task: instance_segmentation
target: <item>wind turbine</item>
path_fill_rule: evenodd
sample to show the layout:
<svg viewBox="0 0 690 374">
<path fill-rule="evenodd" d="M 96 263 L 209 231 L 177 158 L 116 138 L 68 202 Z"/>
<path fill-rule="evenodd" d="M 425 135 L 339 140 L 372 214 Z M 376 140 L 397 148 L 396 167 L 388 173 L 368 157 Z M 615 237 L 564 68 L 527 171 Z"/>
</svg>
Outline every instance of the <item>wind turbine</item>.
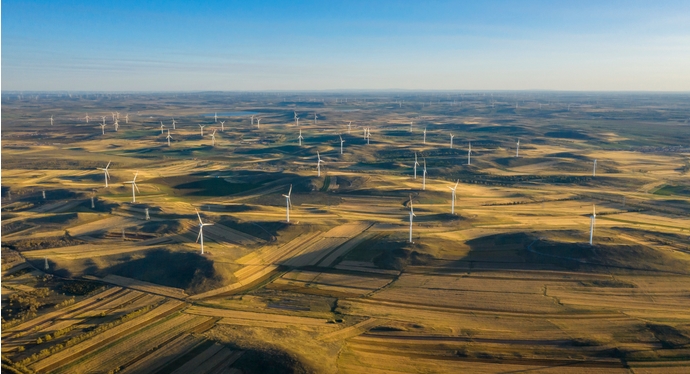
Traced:
<svg viewBox="0 0 690 374">
<path fill-rule="evenodd" d="M 423 144 L 426 144 L 426 139 L 427 129 L 426 126 L 423 132 Z"/>
<path fill-rule="evenodd" d="M 225 121 L 220 121 L 221 125 L 221 131 L 224 132 L 224 125 Z"/>
<path fill-rule="evenodd" d="M 299 131 L 298 141 L 299 139 L 299 146 L 303 145 L 302 144 L 302 142 L 303 138 L 301 128 Z"/>
<path fill-rule="evenodd" d="M 164 134 L 164 127 L 165 127 L 162 121 L 160 121 L 161 125 L 160 124 L 161 134 Z"/>
<path fill-rule="evenodd" d="M 104 123 L 102 124 L 100 124 L 100 125 L 102 129 L 102 135 L 106 134 L 105 133 L 104 129 L 105 129 L 106 124 Z"/>
<path fill-rule="evenodd" d="M 105 116 L 101 116 L 103 124 L 105 124 L 105 121 L 106 117 Z"/>
<path fill-rule="evenodd" d="M 261 128 L 260 127 L 260 122 L 261 118 L 257 117 L 257 129 Z"/>
<path fill-rule="evenodd" d="M 472 153 L 471 146 L 471 142 L 469 142 L 468 155 L 468 163 L 466 164 L 471 165 L 471 151 Z"/>
<path fill-rule="evenodd" d="M 412 132 L 413 128 L 413 123 L 411 120 L 410 125 L 410 132 Z"/>
<path fill-rule="evenodd" d="M 413 217 L 417 216 L 414 214 L 412 201 L 411 194 L 410 196 L 410 207 L 409 218 L 410 222 L 409 237 L 409 242 L 412 243 L 413 243 L 412 237 L 412 233 Z"/>
<path fill-rule="evenodd" d="M 200 242 L 201 252 L 202 256 L 204 254 L 203 227 L 206 226 L 210 226 L 214 224 L 210 223 L 203 223 L 200 216 L 199 212 L 195 209 L 196 212 L 199 220 L 199 233 L 196 242 Z"/>
<path fill-rule="evenodd" d="M 54 121 L 54 117 L 52 114 L 50 118 L 51 126 L 53 126 Z"/>
<path fill-rule="evenodd" d="M 138 171 L 137 171 L 132 181 L 123 182 L 123 184 L 131 184 L 132 186 L 132 193 L 133 199 L 132 197 L 132 202 L 133 204 L 136 200 L 135 199 L 135 187 L 137 192 L 140 192 L 137 185 L 136 184 L 136 178 L 138 174 Z"/>
<path fill-rule="evenodd" d="M 317 159 L 318 157 L 317 166 L 317 175 L 319 178 L 321 174 L 320 170 L 320 166 L 324 161 L 321 160 L 319 152 L 317 150 Z"/>
<path fill-rule="evenodd" d="M 84 117 L 86 121 L 87 125 L 89 122 L 90 117 L 89 117 L 87 112 L 85 117 Z"/>
<path fill-rule="evenodd" d="M 423 188 L 421 189 L 425 190 L 425 182 L 427 173 L 426 162 L 424 157 L 423 162 Z"/>
<path fill-rule="evenodd" d="M 172 118 L 172 123 L 173 129 L 176 129 L 176 122 L 174 118 Z"/>
<path fill-rule="evenodd" d="M 44 270 L 49 270 L 49 264 L 47 258 L 48 257 L 44 257 Z"/>
<path fill-rule="evenodd" d="M 112 118 L 114 122 L 115 120 L 115 113 L 113 112 L 111 112 Z"/>
<path fill-rule="evenodd" d="M 296 125 L 297 126 L 299 126 L 299 117 L 295 117 Z"/>
<path fill-rule="evenodd" d="M 351 125 L 352 121 L 349 121 L 348 126 L 348 134 L 350 134 L 351 130 Z"/>
<path fill-rule="evenodd" d="M 212 141 L 212 146 L 215 146 L 215 137 L 216 129 L 214 129 L 212 135 L 211 133 Z"/>
<path fill-rule="evenodd" d="M 203 125 L 199 124 L 201 136 L 203 137 L 203 128 L 206 126 L 204 125 Z"/>
<path fill-rule="evenodd" d="M 343 140 L 341 135 L 339 135 L 340 139 L 340 151 L 341 151 L 340 153 L 342 156 L 343 152 L 343 146 L 344 140 Z"/>
<path fill-rule="evenodd" d="M 97 168 L 98 170 L 102 170 L 104 171 L 105 179 L 105 186 L 107 189 L 108 185 L 108 179 L 110 179 L 109 172 L 108 173 L 108 168 L 111 163 L 111 161 L 110 160 L 105 168 Z"/>
<path fill-rule="evenodd" d="M 367 127 L 366 131 L 367 133 L 367 137 L 366 135 L 367 141 L 367 145 L 371 144 L 370 143 L 370 138 L 371 134 L 370 132 L 370 128 Z"/>
<path fill-rule="evenodd" d="M 454 209 L 456 198 L 456 190 L 459 183 L 459 179 L 456 183 L 457 184 L 453 187 L 448 187 L 452 192 L 451 212 L 451 214 L 456 214 L 454 213 Z"/>
<path fill-rule="evenodd" d="M 129 115 L 127 113 L 125 116 L 126 124 L 128 124 L 128 119 Z"/>
<path fill-rule="evenodd" d="M 598 160 L 594 159 L 593 164 L 593 168 L 592 177 L 595 177 L 596 175 L 596 171 L 597 161 Z"/>
<path fill-rule="evenodd" d="M 116 119 L 114 123 L 114 127 L 116 132 L 117 132 L 119 127 L 119 123 L 117 119 Z"/>
<path fill-rule="evenodd" d="M 591 218 L 590 233 L 590 237 L 589 241 L 590 247 L 593 243 L 593 234 L 595 225 L 596 215 L 595 210 L 595 206 L 593 203 L 593 212 Z"/>
<path fill-rule="evenodd" d="M 413 166 L 414 172 L 414 179 L 418 178 L 417 177 L 417 166 L 419 165 L 416 151 L 415 154 L 415 161 Z"/>
<path fill-rule="evenodd" d="M 250 119 L 251 117 L 251 125 L 253 125 L 254 121 L 254 117 L 256 116 L 252 115 L 251 115 Z"/>
<path fill-rule="evenodd" d="M 451 132 L 450 135 L 450 149 L 454 148 L 453 147 L 453 140 L 454 136 Z"/>
<path fill-rule="evenodd" d="M 218 123 L 217 122 L 217 118 L 218 119 L 217 113 L 214 113 L 214 122 Z"/>
<path fill-rule="evenodd" d="M 520 141 L 518 138 L 517 142 L 516 151 L 516 156 L 515 156 L 516 158 L 519 157 L 519 151 Z"/>
<path fill-rule="evenodd" d="M 283 194 L 283 198 L 284 196 L 286 199 L 286 222 L 288 222 L 289 224 L 290 219 L 289 212 L 290 214 L 291 199 L 291 195 L 292 185 L 290 185 L 289 191 L 287 195 Z"/>
<path fill-rule="evenodd" d="M 166 137 L 169 148 L 171 146 L 170 139 L 171 141 L 172 137 L 170 134 L 169 128 L 167 131 L 167 135 Z"/>
</svg>

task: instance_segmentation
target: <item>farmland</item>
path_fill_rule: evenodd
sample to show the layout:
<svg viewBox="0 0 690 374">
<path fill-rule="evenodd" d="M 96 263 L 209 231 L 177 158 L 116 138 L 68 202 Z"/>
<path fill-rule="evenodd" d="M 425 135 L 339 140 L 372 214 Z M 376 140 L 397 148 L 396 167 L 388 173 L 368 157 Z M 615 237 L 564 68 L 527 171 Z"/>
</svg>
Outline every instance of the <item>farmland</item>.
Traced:
<svg viewBox="0 0 690 374">
<path fill-rule="evenodd" d="M 195 95 L 150 94 L 61 96 L 43 93 L 35 101 L 8 94 L 2 95 L 2 338 L 3 372 L 32 373 L 279 373 L 554 372 L 686 373 L 690 360 L 690 130 L 683 117 L 690 108 L 688 95 L 653 94 L 501 93 L 463 93 L 266 94 L 206 93 Z M 197 124 L 217 130 L 215 146 Z M 174 138 L 169 147 L 160 129 L 162 121 Z M 222 131 L 212 114 L 228 112 Z M 213 225 L 203 226 L 203 255 L 200 250 L 199 220 Z M 592 209 L 596 212 L 593 239 L 589 244 Z M 456 203 L 451 214 L 451 190 L 457 182 Z M 129 184 L 136 172 L 136 203 Z M 107 115 L 105 135 L 96 122 Z M 110 162 L 108 188 L 102 169 Z M 317 151 L 324 162 L 316 175 Z M 119 111 L 119 131 L 111 126 Z M 250 115 L 262 117 L 260 129 Z M 408 240 L 413 207 L 412 242 Z"/>
</svg>

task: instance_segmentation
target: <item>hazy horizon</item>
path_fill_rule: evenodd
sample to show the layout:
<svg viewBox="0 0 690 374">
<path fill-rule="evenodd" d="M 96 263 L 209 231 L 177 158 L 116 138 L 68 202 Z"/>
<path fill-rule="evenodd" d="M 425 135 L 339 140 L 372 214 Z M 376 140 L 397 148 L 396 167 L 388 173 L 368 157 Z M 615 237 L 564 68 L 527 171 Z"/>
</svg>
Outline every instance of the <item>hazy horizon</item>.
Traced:
<svg viewBox="0 0 690 374">
<path fill-rule="evenodd" d="M 438 1 L 423 4 L 414 2 L 260 2 L 254 3 L 213 1 L 195 5 L 179 1 L 145 3 L 126 1 L 116 3 L 24 1 L 9 0 L 2 3 L 2 91 L 163 92 L 219 91 L 223 92 L 434 91 L 552 91 L 585 92 L 685 92 L 690 90 L 690 3 L 679 1 L 646 2 L 640 1 L 584 2 L 565 4 L 540 1 L 498 1 L 485 4 Z"/>
</svg>

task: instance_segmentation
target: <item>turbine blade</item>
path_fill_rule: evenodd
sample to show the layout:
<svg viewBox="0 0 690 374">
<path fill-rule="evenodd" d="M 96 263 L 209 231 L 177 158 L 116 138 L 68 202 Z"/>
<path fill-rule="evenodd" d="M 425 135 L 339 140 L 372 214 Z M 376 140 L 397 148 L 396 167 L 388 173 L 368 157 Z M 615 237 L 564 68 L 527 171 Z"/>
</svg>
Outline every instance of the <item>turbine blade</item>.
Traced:
<svg viewBox="0 0 690 374">
<path fill-rule="evenodd" d="M 197 209 L 195 209 L 197 215 L 200 223 L 201 224 L 203 225 L 203 223 L 201 219 L 200 215 Z"/>
<path fill-rule="evenodd" d="M 202 235 L 203 226 L 201 226 L 199 232 L 198 236 L 197 237 L 196 242 L 198 243 L 199 240 Z"/>
<path fill-rule="evenodd" d="M 139 191 L 137 184 L 136 186 L 136 183 L 132 183 L 135 188 L 137 191 L 138 192 L 140 193 L 140 189 Z"/>
<path fill-rule="evenodd" d="M 292 186 L 292 184 L 291 184 L 289 189 L 288 196 L 289 198 L 291 196 Z"/>
</svg>

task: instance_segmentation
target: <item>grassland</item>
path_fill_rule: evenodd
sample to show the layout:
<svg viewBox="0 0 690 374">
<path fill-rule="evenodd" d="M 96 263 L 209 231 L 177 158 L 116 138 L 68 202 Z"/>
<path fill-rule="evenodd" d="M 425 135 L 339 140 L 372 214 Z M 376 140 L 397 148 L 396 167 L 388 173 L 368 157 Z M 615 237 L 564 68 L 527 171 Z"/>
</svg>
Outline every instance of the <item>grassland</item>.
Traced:
<svg viewBox="0 0 690 374">
<path fill-rule="evenodd" d="M 462 93 L 265 94 L 125 95 L 2 95 L 2 369 L 14 373 L 251 373 L 540 372 L 682 373 L 690 368 L 690 157 L 689 96 L 680 94 Z M 198 217 L 215 225 L 204 227 L 204 255 L 197 244 Z M 588 244 L 592 205 L 597 213 L 593 244 Z M 414 206 L 413 243 L 408 242 L 410 198 Z M 224 132 L 209 114 L 228 112 Z M 292 185 L 290 222 L 286 222 L 285 194 Z M 139 190 L 134 204 L 129 182 L 136 172 Z M 160 130 L 161 120 L 174 138 L 169 147 Z M 455 214 L 450 212 L 451 192 L 458 180 Z M 111 161 L 109 187 L 100 169 Z M 261 129 L 250 123 L 250 113 L 262 117 Z M 318 177 L 316 171 L 316 151 L 325 162 Z M 112 126 L 114 110 L 120 112 L 118 132 Z M 100 116 L 107 116 L 106 134 L 101 135 Z M 469 142 L 473 144 L 471 164 L 466 163 Z M 215 147 L 207 134 L 217 129 Z M 371 139 L 364 139 L 364 128 L 371 128 Z M 415 152 L 420 163 L 413 177 Z M 423 161 L 428 174 L 422 183 Z M 204 137 L 196 124 L 205 124 Z"/>
</svg>

